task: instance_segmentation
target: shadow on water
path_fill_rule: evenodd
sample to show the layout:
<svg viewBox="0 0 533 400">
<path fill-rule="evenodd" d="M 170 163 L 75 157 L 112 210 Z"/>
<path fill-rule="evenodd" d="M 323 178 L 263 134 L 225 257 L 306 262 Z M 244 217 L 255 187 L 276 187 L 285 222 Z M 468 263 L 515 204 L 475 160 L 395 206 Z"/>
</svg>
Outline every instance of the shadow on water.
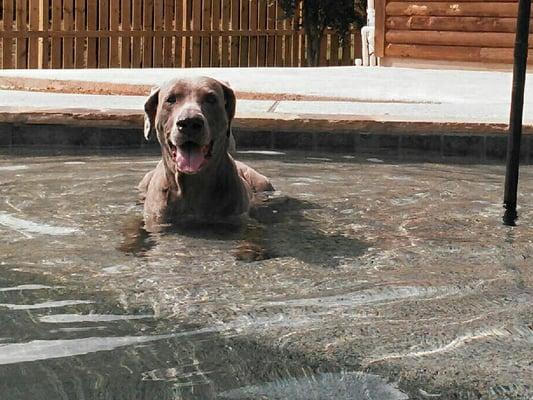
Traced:
<svg viewBox="0 0 533 400">
<path fill-rule="evenodd" d="M 57 286 L 52 282 L 24 273 L 13 272 L 9 266 L 1 266 L 0 273 L 0 390 L 2 400 L 97 399 L 129 400 L 204 399 L 360 399 L 357 394 L 376 393 L 384 400 L 406 399 L 405 395 L 393 386 L 370 374 L 344 372 L 326 363 L 310 362 L 301 354 L 267 349 L 256 341 L 245 337 L 238 337 L 230 330 L 220 331 L 216 328 L 177 327 L 169 320 L 158 319 L 141 309 L 128 313 L 116 306 L 109 294 L 97 292 L 80 294 L 79 288 Z M 9 305 L 27 305 L 26 309 L 9 308 Z"/>
<path fill-rule="evenodd" d="M 121 230 L 123 239 L 119 248 L 122 252 L 139 256 L 146 256 L 147 252 L 157 245 L 157 236 L 162 235 L 174 235 L 211 240 L 227 240 L 237 242 L 233 254 L 237 260 L 248 262 L 281 257 L 292 257 L 309 264 L 330 267 L 336 266 L 341 258 L 350 258 L 360 256 L 367 247 L 366 243 L 341 235 L 322 232 L 314 222 L 305 215 L 306 210 L 320 210 L 320 206 L 314 203 L 290 197 L 282 196 L 269 198 L 260 201 L 250 210 L 250 217 L 237 222 L 223 223 L 208 223 L 200 222 L 176 224 L 164 227 L 160 232 L 147 232 L 142 217 L 136 216 L 125 221 Z"/>
</svg>

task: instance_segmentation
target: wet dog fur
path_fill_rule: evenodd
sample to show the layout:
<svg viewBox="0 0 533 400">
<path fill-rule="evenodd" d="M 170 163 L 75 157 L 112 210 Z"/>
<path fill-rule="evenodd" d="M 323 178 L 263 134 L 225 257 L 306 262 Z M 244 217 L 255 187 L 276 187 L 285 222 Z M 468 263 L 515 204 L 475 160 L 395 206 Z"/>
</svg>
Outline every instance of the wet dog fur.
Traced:
<svg viewBox="0 0 533 400">
<path fill-rule="evenodd" d="M 147 173 L 138 186 L 144 206 L 144 215 L 147 225 L 165 223 L 187 218 L 202 220 L 220 219 L 247 214 L 255 192 L 270 191 L 274 189 L 268 179 L 244 163 L 234 160 L 230 153 L 234 143 L 231 126 L 235 113 L 236 99 L 233 90 L 226 84 L 207 77 L 177 79 L 170 81 L 158 88 L 153 89 L 145 104 L 145 122 L 144 133 L 147 140 L 154 134 L 160 144 L 162 157 L 155 169 Z"/>
</svg>

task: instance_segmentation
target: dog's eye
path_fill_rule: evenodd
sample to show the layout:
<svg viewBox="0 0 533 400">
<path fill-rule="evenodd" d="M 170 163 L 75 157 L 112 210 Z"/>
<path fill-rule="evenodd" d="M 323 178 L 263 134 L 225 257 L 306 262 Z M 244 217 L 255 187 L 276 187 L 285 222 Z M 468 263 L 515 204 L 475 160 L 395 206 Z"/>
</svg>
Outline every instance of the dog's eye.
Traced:
<svg viewBox="0 0 533 400">
<path fill-rule="evenodd" d="M 204 101 L 210 104 L 215 104 L 217 103 L 217 99 L 216 95 L 212 93 L 209 93 L 205 96 Z"/>
<path fill-rule="evenodd" d="M 175 103 L 177 99 L 176 95 L 172 95 L 174 94 L 170 95 L 169 95 L 166 100 L 167 103 L 173 104 Z"/>
</svg>

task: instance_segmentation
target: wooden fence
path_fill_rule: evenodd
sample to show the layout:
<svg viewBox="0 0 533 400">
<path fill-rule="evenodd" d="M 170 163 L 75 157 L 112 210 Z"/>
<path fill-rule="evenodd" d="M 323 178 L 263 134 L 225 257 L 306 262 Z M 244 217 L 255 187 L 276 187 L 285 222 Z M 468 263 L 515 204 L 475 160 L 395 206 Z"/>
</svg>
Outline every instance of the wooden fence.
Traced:
<svg viewBox="0 0 533 400">
<path fill-rule="evenodd" d="M 0 68 L 93 68 L 204 67 L 306 66 L 305 36 L 300 26 L 301 9 L 292 20 L 283 19 L 276 0 L 0 0 Z M 341 44 L 336 34 L 328 31 L 323 40 L 320 65 L 353 65 L 355 58 L 360 57 L 360 34 L 356 30 Z"/>
</svg>

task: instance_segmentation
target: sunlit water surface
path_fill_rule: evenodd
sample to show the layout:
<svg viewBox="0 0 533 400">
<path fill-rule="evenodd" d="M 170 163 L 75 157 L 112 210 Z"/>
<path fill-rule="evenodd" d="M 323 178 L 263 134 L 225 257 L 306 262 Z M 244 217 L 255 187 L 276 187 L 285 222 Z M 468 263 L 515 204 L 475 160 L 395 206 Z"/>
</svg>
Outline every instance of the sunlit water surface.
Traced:
<svg viewBox="0 0 533 400">
<path fill-rule="evenodd" d="M 221 224 L 172 227 L 154 234 L 144 230 L 135 187 L 144 174 L 157 163 L 157 157 L 126 153 L 96 156 L 53 156 L 3 155 L 0 159 L 0 399 L 407 399 L 408 393 L 423 397 L 460 398 L 483 392 L 490 398 L 526 398 L 530 392 L 532 327 L 531 257 L 533 216 L 527 191 L 533 191 L 533 168 L 523 167 L 520 227 L 512 229 L 500 225 L 502 167 L 491 165 L 456 165 L 359 158 L 334 154 L 240 153 L 240 157 L 271 178 L 278 191 L 261 199 L 249 218 L 236 225 Z"/>
</svg>

